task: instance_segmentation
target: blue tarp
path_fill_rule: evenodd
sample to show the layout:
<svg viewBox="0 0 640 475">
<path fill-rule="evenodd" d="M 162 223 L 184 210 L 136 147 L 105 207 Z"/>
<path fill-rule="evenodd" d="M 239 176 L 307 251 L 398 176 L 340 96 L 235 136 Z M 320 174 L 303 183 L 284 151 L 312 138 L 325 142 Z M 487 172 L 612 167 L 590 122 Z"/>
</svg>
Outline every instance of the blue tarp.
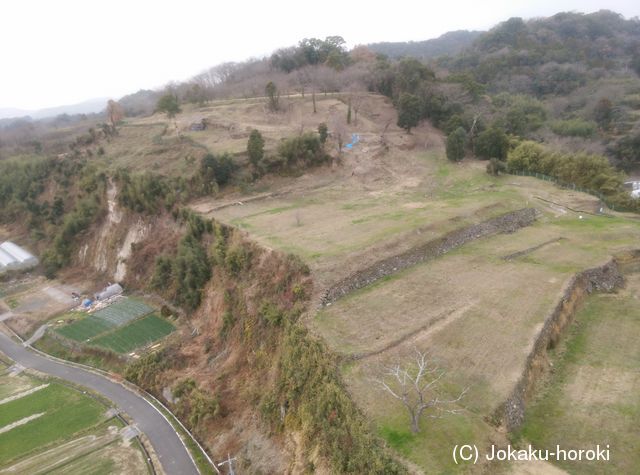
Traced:
<svg viewBox="0 0 640 475">
<path fill-rule="evenodd" d="M 351 150 L 355 144 L 356 145 L 359 141 L 359 135 L 354 133 L 355 134 L 352 134 L 351 142 L 345 146 L 347 149 Z"/>
</svg>

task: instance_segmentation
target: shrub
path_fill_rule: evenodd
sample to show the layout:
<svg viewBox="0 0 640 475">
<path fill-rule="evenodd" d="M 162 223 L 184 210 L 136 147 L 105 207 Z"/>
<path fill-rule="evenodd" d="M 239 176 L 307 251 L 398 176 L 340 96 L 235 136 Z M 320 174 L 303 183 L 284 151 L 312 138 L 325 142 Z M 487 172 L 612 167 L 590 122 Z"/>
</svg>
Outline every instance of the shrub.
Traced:
<svg viewBox="0 0 640 475">
<path fill-rule="evenodd" d="M 601 156 L 584 154 L 562 154 L 549 152 L 537 143 L 527 141 L 522 143 L 509 153 L 507 165 L 509 171 L 524 171 L 544 174 L 555 178 L 563 184 L 577 186 L 587 190 L 600 193 L 606 197 L 610 204 L 624 209 L 633 210 L 639 210 L 638 201 L 631 200 L 623 185 L 624 180 L 622 175 L 614 169 L 606 158 Z"/>
<path fill-rule="evenodd" d="M 327 156 L 323 150 L 322 144 L 318 135 L 312 132 L 308 132 L 301 135 L 282 141 L 278 148 L 278 155 L 281 160 L 281 164 L 291 169 L 297 166 L 311 166 L 320 164 L 326 162 Z"/>
<path fill-rule="evenodd" d="M 596 132 L 597 126 L 596 122 L 582 120 L 584 119 L 577 118 L 573 119 L 552 121 L 550 125 L 552 131 L 556 134 L 562 136 L 587 137 L 591 137 Z"/>
</svg>

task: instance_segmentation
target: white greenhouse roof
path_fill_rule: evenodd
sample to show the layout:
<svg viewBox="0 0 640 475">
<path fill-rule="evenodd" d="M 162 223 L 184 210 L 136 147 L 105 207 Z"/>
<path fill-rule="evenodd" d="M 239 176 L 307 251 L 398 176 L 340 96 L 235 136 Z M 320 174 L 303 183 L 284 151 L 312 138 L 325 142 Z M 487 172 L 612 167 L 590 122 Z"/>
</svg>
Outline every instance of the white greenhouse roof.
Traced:
<svg viewBox="0 0 640 475">
<path fill-rule="evenodd" d="M 0 244 L 0 272 L 17 269 L 25 269 L 36 266 L 38 263 L 38 259 L 26 250 L 11 242 L 7 241 Z"/>
</svg>

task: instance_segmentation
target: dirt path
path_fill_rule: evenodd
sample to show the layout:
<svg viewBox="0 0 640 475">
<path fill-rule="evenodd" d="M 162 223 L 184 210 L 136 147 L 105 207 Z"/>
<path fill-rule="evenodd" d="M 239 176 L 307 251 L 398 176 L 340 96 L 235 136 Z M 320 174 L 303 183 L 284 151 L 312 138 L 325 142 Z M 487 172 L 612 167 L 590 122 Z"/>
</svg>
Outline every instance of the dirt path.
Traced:
<svg viewBox="0 0 640 475">
<path fill-rule="evenodd" d="M 44 336 L 45 332 L 49 325 L 45 324 L 38 328 L 30 338 L 23 343 L 24 347 L 30 346 L 38 340 Z"/>
<path fill-rule="evenodd" d="M 439 316 L 425 324 L 393 341 L 382 348 L 373 351 L 352 356 L 351 359 L 356 360 L 361 360 L 381 354 L 409 341 L 417 336 L 424 337 L 428 336 L 438 331 L 462 317 L 467 310 L 473 305 L 468 304 L 467 305 L 454 309 Z"/>
<path fill-rule="evenodd" d="M 44 411 L 43 413 L 39 413 L 33 414 L 32 415 L 21 419 L 5 426 L 0 428 L 0 434 L 2 434 L 11 430 L 14 428 L 25 424 L 40 417 L 45 414 Z"/>
<path fill-rule="evenodd" d="M 0 405 L 16 400 L 34 393 L 49 386 L 49 384 L 47 383 L 41 385 L 19 393 L 1 400 L 0 401 Z"/>
</svg>

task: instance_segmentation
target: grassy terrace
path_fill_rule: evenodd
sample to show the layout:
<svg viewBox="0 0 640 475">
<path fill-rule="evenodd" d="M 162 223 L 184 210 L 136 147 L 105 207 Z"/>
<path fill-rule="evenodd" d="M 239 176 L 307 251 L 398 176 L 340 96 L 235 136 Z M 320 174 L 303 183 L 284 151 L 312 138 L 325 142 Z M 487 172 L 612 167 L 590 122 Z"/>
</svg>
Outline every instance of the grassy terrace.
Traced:
<svg viewBox="0 0 640 475">
<path fill-rule="evenodd" d="M 569 449 L 591 448 L 598 444 L 602 446 L 610 444 L 612 459 L 608 462 L 560 462 L 560 467 L 570 472 L 587 474 L 620 473 L 634 473 L 640 465 L 640 458 L 638 429 L 640 422 L 640 373 L 640 345 L 636 342 L 640 331 L 640 273 L 628 276 L 627 287 L 615 295 L 599 294 L 590 297 L 583 310 L 579 312 L 566 342 L 555 354 L 553 360 L 555 371 L 537 400 L 527 411 L 525 424 L 518 437 L 533 443 L 536 447 L 554 449 L 558 444 Z"/>
</svg>

